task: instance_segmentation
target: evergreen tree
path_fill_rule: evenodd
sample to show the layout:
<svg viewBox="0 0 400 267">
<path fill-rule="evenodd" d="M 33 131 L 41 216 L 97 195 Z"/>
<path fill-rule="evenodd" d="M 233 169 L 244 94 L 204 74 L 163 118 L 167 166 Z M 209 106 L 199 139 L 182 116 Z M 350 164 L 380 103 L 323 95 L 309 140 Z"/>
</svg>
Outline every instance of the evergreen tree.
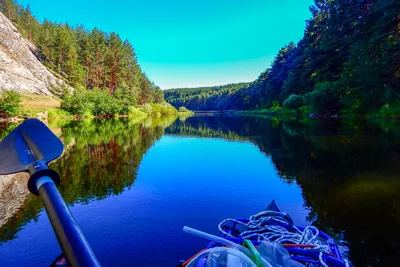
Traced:
<svg viewBox="0 0 400 267">
<path fill-rule="evenodd" d="M 125 61 L 123 60 L 124 48 L 123 43 L 120 38 L 116 33 L 111 33 L 107 40 L 108 50 L 107 56 L 106 60 L 108 69 L 108 87 L 110 94 L 113 94 L 115 90 L 120 84 L 123 77 L 126 69 L 124 65 Z"/>
<path fill-rule="evenodd" d="M 142 74 L 140 78 L 140 86 L 138 94 L 138 103 L 141 104 L 149 103 L 153 101 L 153 90 L 152 86 L 150 82 L 145 74 Z"/>
<path fill-rule="evenodd" d="M 156 103 L 160 103 L 164 101 L 164 94 L 162 90 L 161 91 L 160 87 L 156 86 L 153 90 L 153 102 Z"/>
</svg>

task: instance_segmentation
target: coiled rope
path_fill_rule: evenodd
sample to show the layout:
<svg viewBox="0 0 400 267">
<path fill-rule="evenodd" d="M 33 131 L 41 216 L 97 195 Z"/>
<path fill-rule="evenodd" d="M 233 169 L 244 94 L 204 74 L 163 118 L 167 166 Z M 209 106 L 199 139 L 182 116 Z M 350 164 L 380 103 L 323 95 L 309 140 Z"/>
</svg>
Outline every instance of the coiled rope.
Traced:
<svg viewBox="0 0 400 267">
<path fill-rule="evenodd" d="M 330 254 L 329 247 L 319 236 L 319 230 L 313 226 L 308 226 L 302 231 L 294 225 L 292 220 L 286 213 L 273 211 L 264 211 L 252 216 L 247 223 L 234 219 L 230 218 L 223 220 L 218 226 L 220 232 L 229 237 L 255 240 L 260 242 L 265 241 L 274 242 L 295 244 L 303 246 L 303 248 L 319 252 L 319 261 L 322 266 L 327 267 L 329 266 L 324 262 L 323 257 L 324 254 Z M 244 230 L 237 236 L 235 236 L 231 233 L 225 230 L 228 223 L 232 223 L 244 226 Z M 346 267 L 349 266 L 348 261 L 345 260 Z M 279 226 L 281 225 L 285 225 L 287 227 Z"/>
</svg>

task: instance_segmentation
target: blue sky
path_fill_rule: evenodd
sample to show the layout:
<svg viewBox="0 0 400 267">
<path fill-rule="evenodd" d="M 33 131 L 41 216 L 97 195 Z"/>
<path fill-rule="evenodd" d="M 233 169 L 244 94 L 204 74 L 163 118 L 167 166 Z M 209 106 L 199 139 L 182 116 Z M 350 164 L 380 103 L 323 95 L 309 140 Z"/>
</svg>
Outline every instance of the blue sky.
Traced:
<svg viewBox="0 0 400 267">
<path fill-rule="evenodd" d="M 18 3 L 25 5 L 30 4 L 33 14 L 41 21 L 45 18 L 57 22 L 67 22 L 71 25 L 81 24 L 90 29 L 96 27 L 105 31 L 118 33 L 123 39 L 128 39 L 134 46 L 142 69 L 148 74 L 149 78 L 162 88 L 207 86 L 255 80 L 261 72 L 267 68 L 280 48 L 291 41 L 297 42 L 303 35 L 306 20 L 310 18 L 309 8 L 313 0 L 146 0 L 139 1 L 120 0 L 111 1 L 99 0 L 71 0 L 67 1 L 33 0 L 19 0 Z"/>
</svg>

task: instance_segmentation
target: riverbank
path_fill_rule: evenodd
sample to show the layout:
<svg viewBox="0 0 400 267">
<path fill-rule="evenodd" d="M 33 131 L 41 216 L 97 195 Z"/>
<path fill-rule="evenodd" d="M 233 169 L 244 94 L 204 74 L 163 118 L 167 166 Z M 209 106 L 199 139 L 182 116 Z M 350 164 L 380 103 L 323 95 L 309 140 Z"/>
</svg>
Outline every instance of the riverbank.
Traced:
<svg viewBox="0 0 400 267">
<path fill-rule="evenodd" d="M 103 110 L 104 107 L 87 108 L 84 112 L 80 112 L 72 113 L 67 111 L 65 107 L 62 106 L 62 100 L 55 96 L 47 96 L 31 94 L 16 94 L 8 93 L 7 97 L 12 98 L 13 102 L 5 98 L 3 102 L 11 103 L 3 110 L 12 109 L 13 112 L 8 114 L 8 117 L 6 111 L 3 117 L 0 116 L 0 122 L 18 122 L 30 118 L 37 118 L 41 120 L 72 119 L 97 118 L 110 118 L 112 117 L 123 118 L 127 117 L 141 119 L 148 117 L 153 117 L 168 116 L 172 115 L 188 117 L 194 114 L 192 111 L 182 107 L 178 110 L 166 102 L 156 103 L 149 103 L 141 105 L 127 107 L 124 114 L 118 114 L 111 112 L 107 112 L 107 108 Z M 89 106 L 93 106 L 92 103 L 86 103 L 84 105 Z M 113 105 L 113 103 L 109 103 L 109 105 Z"/>
<path fill-rule="evenodd" d="M 296 118 L 300 117 L 304 117 L 320 119 L 340 119 L 338 118 L 347 119 L 385 119 L 400 120 L 400 112 L 386 112 L 382 111 L 376 112 L 372 112 L 365 114 L 360 114 L 349 112 L 340 112 L 336 114 L 320 114 L 311 112 L 306 109 L 298 109 L 298 110 L 283 108 L 279 108 L 277 109 L 266 109 L 244 110 L 232 110 L 210 111 L 195 111 L 195 114 L 230 114 L 253 115 L 282 116 Z"/>
</svg>

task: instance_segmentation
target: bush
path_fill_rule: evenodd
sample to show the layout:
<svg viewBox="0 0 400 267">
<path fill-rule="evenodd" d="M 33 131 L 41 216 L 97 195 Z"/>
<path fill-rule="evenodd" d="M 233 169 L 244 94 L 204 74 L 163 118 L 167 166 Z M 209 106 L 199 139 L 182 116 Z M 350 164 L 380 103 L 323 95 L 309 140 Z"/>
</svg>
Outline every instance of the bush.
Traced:
<svg viewBox="0 0 400 267">
<path fill-rule="evenodd" d="M 113 98 L 107 91 L 95 90 L 93 91 L 88 91 L 87 96 L 89 102 L 92 103 L 91 109 L 91 113 L 96 116 L 109 116 L 107 117 L 113 116 L 119 114 L 121 114 L 123 104 L 117 99 Z"/>
<path fill-rule="evenodd" d="M 390 104 L 388 104 L 388 103 L 382 106 L 379 111 L 379 116 L 384 117 L 392 118 L 396 118 L 400 117 L 400 101 Z"/>
<path fill-rule="evenodd" d="M 310 106 L 303 106 L 299 108 L 299 112 L 303 115 L 308 115 L 312 113 L 312 110 Z"/>
<path fill-rule="evenodd" d="M 82 116 L 86 113 L 91 113 L 94 105 L 88 100 L 88 92 L 84 90 L 77 89 L 71 94 L 65 94 L 63 97 L 61 104 L 61 108 L 74 115 L 78 115 Z"/>
<path fill-rule="evenodd" d="M 135 117 L 142 118 L 147 117 L 147 114 L 137 108 L 131 107 L 128 113 L 130 115 L 133 117 Z"/>
<path fill-rule="evenodd" d="M 48 118 L 51 119 L 55 119 L 60 118 L 67 119 L 72 118 L 72 115 L 67 111 L 62 109 L 58 109 L 58 108 L 56 109 L 52 109 L 48 111 Z"/>
<path fill-rule="evenodd" d="M 285 107 L 291 109 L 295 109 L 299 108 L 304 105 L 304 101 L 303 97 L 295 94 L 291 94 L 283 103 L 283 107 Z"/>
<path fill-rule="evenodd" d="M 172 115 L 174 115 L 178 112 L 173 106 L 166 102 L 155 104 L 157 103 L 145 104 L 144 104 L 141 109 L 142 111 L 146 113 L 150 116 Z"/>
<path fill-rule="evenodd" d="M 21 112 L 22 105 L 21 104 L 22 101 L 21 96 L 19 93 L 13 90 L 7 91 L 9 90 L 3 90 L 0 94 L 0 117 L 11 117 L 19 115 Z"/>
<path fill-rule="evenodd" d="M 152 113 L 152 106 L 148 103 L 143 105 L 142 105 L 140 109 L 139 110 L 149 115 L 153 114 Z"/>
<path fill-rule="evenodd" d="M 182 113 L 191 113 L 193 112 L 185 107 L 181 106 L 181 108 L 180 106 L 178 111 Z"/>
<path fill-rule="evenodd" d="M 307 97 L 306 104 L 310 105 L 313 111 L 320 113 L 327 113 L 329 114 L 338 113 L 343 106 L 341 102 L 341 96 L 340 98 L 341 91 L 340 86 L 337 86 L 337 84 L 332 82 L 325 82 L 321 83 L 317 83 L 313 91 L 307 94 L 306 97 Z"/>
<path fill-rule="evenodd" d="M 117 115 L 135 115 L 139 114 L 143 117 L 143 113 L 151 116 L 172 115 L 177 113 L 176 109 L 168 103 L 164 102 L 158 104 L 152 103 L 147 103 L 138 109 L 133 108 L 136 104 L 136 99 L 134 93 L 127 88 L 121 87 L 116 90 L 112 96 L 106 91 L 98 89 L 90 90 L 75 90 L 72 94 L 68 94 L 63 97 L 61 105 L 61 108 L 72 114 L 82 116 L 105 116 L 109 117 Z"/>
<path fill-rule="evenodd" d="M 170 104 L 166 102 L 163 102 L 160 104 L 157 105 L 161 105 L 161 114 L 164 115 L 176 115 L 178 112 L 178 110 Z"/>
<path fill-rule="evenodd" d="M 61 108 L 72 114 L 82 116 L 88 116 L 92 115 L 97 116 L 114 116 L 120 114 L 129 114 L 131 108 L 136 104 L 136 100 L 132 92 L 124 88 L 120 88 L 116 90 L 114 96 L 112 96 L 106 91 L 98 89 L 90 90 L 92 91 L 76 89 L 72 94 L 68 94 L 63 97 L 61 105 Z"/>
<path fill-rule="evenodd" d="M 278 101 L 274 100 L 273 102 L 272 100 L 272 105 L 270 109 L 271 110 L 278 110 L 280 107 L 280 105 Z"/>
</svg>

